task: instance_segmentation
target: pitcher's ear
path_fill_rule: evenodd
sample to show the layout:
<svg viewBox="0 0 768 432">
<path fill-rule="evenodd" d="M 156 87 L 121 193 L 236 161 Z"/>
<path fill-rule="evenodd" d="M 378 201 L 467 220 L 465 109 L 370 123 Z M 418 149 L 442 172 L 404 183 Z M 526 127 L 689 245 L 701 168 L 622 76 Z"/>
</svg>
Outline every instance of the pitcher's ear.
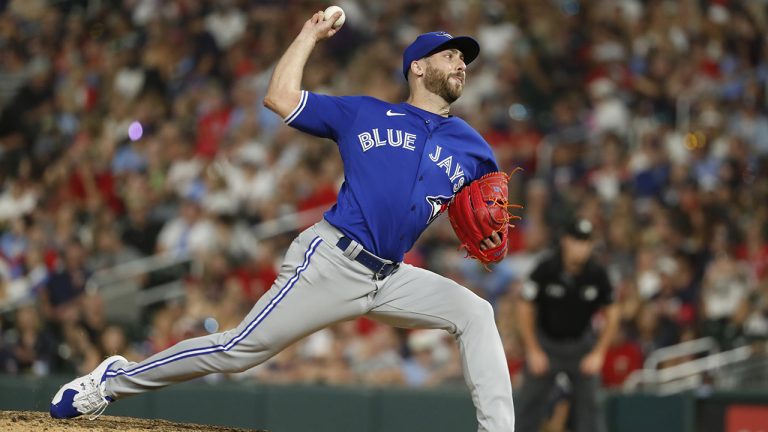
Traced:
<svg viewBox="0 0 768 432">
<path fill-rule="evenodd" d="M 417 60 L 412 62 L 411 63 L 410 71 L 416 76 L 423 76 L 425 72 L 425 69 L 422 64 L 421 61 Z"/>
</svg>

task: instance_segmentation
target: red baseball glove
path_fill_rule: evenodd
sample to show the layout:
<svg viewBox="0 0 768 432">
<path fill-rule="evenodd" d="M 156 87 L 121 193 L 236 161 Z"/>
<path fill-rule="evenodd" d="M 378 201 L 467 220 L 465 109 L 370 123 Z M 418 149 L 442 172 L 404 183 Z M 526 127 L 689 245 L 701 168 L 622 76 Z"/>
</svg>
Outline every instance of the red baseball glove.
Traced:
<svg viewBox="0 0 768 432">
<path fill-rule="evenodd" d="M 467 250 L 467 257 L 477 259 L 484 264 L 501 261 L 506 255 L 508 242 L 508 232 L 510 225 L 510 220 L 520 218 L 509 213 L 509 208 L 513 207 L 520 208 L 521 206 L 508 204 L 508 184 L 510 176 L 502 171 L 487 174 L 464 187 L 455 195 L 448 208 L 448 214 L 452 226 L 463 247 Z M 491 249 L 482 250 L 480 246 L 483 239 L 491 236 L 494 232 L 498 232 L 502 240 L 500 245 Z"/>
</svg>

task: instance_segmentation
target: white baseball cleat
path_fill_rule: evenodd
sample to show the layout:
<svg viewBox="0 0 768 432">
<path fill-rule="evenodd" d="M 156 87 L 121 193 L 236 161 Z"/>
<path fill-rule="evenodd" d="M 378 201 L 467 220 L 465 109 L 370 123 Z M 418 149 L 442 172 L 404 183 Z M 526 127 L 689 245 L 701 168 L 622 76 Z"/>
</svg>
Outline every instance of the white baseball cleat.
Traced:
<svg viewBox="0 0 768 432">
<path fill-rule="evenodd" d="M 66 418 L 74 418 L 83 415 L 88 415 L 89 420 L 94 420 L 100 416 L 113 399 L 104 395 L 106 385 L 105 380 L 105 374 L 109 367 L 117 361 L 128 362 L 124 357 L 117 355 L 108 358 L 101 363 L 90 373 L 81 377 L 77 378 L 61 387 L 51 401 L 50 412 L 51 417 L 59 419 Z"/>
</svg>

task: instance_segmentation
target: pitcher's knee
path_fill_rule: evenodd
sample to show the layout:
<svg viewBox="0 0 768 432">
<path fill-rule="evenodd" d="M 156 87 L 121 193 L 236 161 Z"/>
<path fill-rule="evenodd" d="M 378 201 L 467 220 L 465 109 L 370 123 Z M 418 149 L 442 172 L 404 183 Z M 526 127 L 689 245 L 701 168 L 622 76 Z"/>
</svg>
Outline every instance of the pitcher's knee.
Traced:
<svg viewBox="0 0 768 432">
<path fill-rule="evenodd" d="M 257 363 L 241 361 L 233 364 L 231 368 L 226 372 L 231 373 L 241 373 L 246 371 L 257 365 Z"/>
<path fill-rule="evenodd" d="M 219 352 L 212 356 L 213 366 L 218 372 L 225 373 L 238 373 L 243 372 L 257 365 L 262 363 L 277 353 L 280 350 L 260 342 L 254 338 L 248 338 L 224 351 Z"/>
<path fill-rule="evenodd" d="M 222 373 L 241 373 L 261 363 L 266 360 L 266 356 L 256 354 L 256 353 L 230 352 L 222 353 L 217 359 L 218 364 L 217 367 L 218 371 Z"/>
<path fill-rule="evenodd" d="M 466 325 L 478 325 L 491 324 L 495 325 L 494 311 L 493 308 L 489 302 L 478 297 L 475 301 L 469 303 L 463 307 Z"/>
</svg>

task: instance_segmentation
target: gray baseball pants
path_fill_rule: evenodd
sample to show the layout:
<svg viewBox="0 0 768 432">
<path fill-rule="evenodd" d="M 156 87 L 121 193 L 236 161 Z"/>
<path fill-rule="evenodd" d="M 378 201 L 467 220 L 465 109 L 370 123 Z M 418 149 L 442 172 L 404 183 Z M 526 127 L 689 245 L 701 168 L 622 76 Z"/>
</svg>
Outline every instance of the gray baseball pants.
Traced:
<svg viewBox="0 0 768 432">
<path fill-rule="evenodd" d="M 493 310 L 489 303 L 454 281 L 423 269 L 404 264 L 394 273 L 381 280 L 374 280 L 372 270 L 347 257 L 336 245 L 342 234 L 324 220 L 304 231 L 294 240 L 287 252 L 278 277 L 270 290 L 261 297 L 240 325 L 229 331 L 186 340 L 139 363 L 115 363 L 106 374 L 106 395 L 119 399 L 212 373 L 231 373 L 244 371 L 265 361 L 293 342 L 326 326 L 364 315 L 390 325 L 407 328 L 434 328 L 445 329 L 457 338 L 462 359 L 464 375 L 474 403 L 480 432 L 513 432 L 515 420 L 511 384 L 502 344 L 495 324 Z"/>
</svg>

